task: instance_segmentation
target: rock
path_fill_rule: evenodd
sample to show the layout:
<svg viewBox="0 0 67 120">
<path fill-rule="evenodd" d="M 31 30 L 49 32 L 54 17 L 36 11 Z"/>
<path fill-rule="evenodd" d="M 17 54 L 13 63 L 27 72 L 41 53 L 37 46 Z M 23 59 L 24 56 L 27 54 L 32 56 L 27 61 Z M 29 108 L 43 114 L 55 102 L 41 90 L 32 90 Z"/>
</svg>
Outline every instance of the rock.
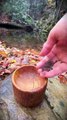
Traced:
<svg viewBox="0 0 67 120">
<path fill-rule="evenodd" d="M 46 99 L 44 98 L 43 102 L 38 106 L 34 108 L 26 108 L 22 106 L 21 106 L 15 101 L 14 97 L 12 84 L 11 79 L 11 75 L 9 76 L 3 81 L 2 82 L 2 83 L 0 87 L 0 95 L 3 102 L 4 100 L 3 105 L 4 107 L 4 105 L 6 106 L 4 110 L 2 107 L 1 113 L 2 113 L 1 118 L 2 116 L 2 120 L 42 120 L 46 119 L 44 120 L 57 120 L 56 117 L 48 105 Z M 2 112 L 3 112 L 6 111 L 6 117 L 5 117 L 5 113 L 4 112 L 4 118 L 3 118 L 3 114 Z M 62 119 L 57 119 L 60 120 Z M 4 119 L 5 118 L 7 118 L 5 119 Z"/>
<path fill-rule="evenodd" d="M 9 114 L 8 110 L 7 105 L 4 100 L 0 99 L 0 120 L 9 120 L 10 116 L 9 118 Z"/>
<path fill-rule="evenodd" d="M 52 110 L 57 117 L 57 118 L 61 118 L 63 120 L 67 120 L 67 84 L 60 83 L 57 77 L 55 78 L 50 78 L 49 80 L 47 89 L 46 94 L 47 100 L 49 104 L 52 109 Z"/>
</svg>

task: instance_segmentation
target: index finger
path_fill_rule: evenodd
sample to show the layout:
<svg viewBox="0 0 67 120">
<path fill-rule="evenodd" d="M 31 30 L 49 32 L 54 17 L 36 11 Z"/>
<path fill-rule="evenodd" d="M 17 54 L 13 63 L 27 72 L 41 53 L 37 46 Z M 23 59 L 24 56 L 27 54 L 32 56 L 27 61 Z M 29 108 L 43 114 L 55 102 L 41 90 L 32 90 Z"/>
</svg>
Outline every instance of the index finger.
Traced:
<svg viewBox="0 0 67 120">
<path fill-rule="evenodd" d="M 52 30 L 49 35 L 46 42 L 44 44 L 42 49 L 40 53 L 41 56 L 48 55 L 46 54 L 50 53 L 51 50 L 56 43 L 57 41 L 55 37 L 55 34 L 53 32 L 53 30 Z"/>
</svg>

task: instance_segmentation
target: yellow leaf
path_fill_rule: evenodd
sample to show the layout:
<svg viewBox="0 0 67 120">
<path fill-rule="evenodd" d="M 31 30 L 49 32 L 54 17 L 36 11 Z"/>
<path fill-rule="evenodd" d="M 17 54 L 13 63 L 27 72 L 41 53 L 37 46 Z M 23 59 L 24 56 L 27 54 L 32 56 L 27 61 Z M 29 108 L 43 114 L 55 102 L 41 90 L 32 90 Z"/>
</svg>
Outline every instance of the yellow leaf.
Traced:
<svg viewBox="0 0 67 120">
<path fill-rule="evenodd" d="M 35 64 L 38 63 L 34 60 L 31 60 L 30 62 L 31 64 Z"/>
<path fill-rule="evenodd" d="M 2 57 L 7 57 L 7 52 L 3 50 L 0 50 L 0 55 L 4 56 Z"/>
<path fill-rule="evenodd" d="M 16 60 L 14 59 L 9 62 L 13 63 L 16 63 Z"/>
</svg>

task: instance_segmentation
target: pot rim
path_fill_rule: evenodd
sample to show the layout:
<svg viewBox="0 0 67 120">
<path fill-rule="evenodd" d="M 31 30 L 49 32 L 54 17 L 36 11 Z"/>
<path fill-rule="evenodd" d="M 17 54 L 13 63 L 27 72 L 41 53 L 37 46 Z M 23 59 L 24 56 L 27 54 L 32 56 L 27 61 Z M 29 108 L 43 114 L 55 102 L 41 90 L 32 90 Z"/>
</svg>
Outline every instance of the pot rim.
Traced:
<svg viewBox="0 0 67 120">
<path fill-rule="evenodd" d="M 23 65 L 19 68 L 18 68 L 13 72 L 12 77 L 12 82 L 14 87 L 20 91 L 27 93 L 37 92 L 42 91 L 40 90 L 47 86 L 48 78 L 41 78 L 44 79 L 45 82 L 44 83 L 41 87 L 33 89 L 34 90 L 29 91 L 20 89 L 18 85 L 15 83 L 14 76 L 17 71 L 22 68 L 26 66 L 30 67 L 28 66 L 36 68 L 34 65 Z"/>
</svg>

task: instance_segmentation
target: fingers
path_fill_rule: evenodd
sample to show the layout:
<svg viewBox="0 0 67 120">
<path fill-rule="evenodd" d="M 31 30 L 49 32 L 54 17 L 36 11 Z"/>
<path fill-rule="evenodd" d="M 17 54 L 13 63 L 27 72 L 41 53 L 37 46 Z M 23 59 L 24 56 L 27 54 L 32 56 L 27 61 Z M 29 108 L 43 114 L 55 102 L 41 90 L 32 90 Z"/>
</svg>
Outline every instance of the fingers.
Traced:
<svg viewBox="0 0 67 120">
<path fill-rule="evenodd" d="M 58 41 L 55 39 L 55 35 L 51 32 L 49 35 L 47 40 L 43 46 L 43 47 L 40 53 L 41 56 L 47 55 L 51 50 L 56 43 Z"/>
<path fill-rule="evenodd" d="M 67 64 L 65 63 L 59 63 L 58 66 L 53 67 L 53 69 L 48 72 L 49 71 L 41 71 L 43 70 L 38 71 L 41 77 L 49 77 L 47 78 L 53 77 L 57 75 L 61 75 L 60 74 L 67 71 Z"/>
<path fill-rule="evenodd" d="M 50 59 L 46 56 L 37 64 L 36 68 L 38 69 L 42 67 L 43 65 L 44 67 L 44 64 Z"/>
<path fill-rule="evenodd" d="M 58 60 L 54 53 L 51 51 L 47 56 L 43 57 L 41 61 L 38 63 L 36 67 L 38 68 L 38 69 L 43 67 L 48 61 L 52 61 L 54 64 L 57 60 L 58 62 Z"/>
</svg>

